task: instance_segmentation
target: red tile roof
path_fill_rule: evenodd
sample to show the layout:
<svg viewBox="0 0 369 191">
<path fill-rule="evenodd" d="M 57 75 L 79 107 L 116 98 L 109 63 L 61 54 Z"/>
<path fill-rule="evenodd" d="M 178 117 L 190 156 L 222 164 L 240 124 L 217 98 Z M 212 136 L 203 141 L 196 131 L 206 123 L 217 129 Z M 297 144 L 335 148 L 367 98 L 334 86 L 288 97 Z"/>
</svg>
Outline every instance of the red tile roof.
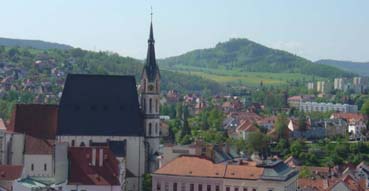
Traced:
<svg viewBox="0 0 369 191">
<path fill-rule="evenodd" d="M 250 120 L 244 120 L 246 121 L 242 121 L 240 125 L 238 126 L 236 130 L 239 132 L 242 131 L 252 132 L 259 131 L 259 130 L 254 123 L 255 122 L 248 121 Z"/>
<path fill-rule="evenodd" d="M 248 179 L 259 179 L 263 173 L 264 169 L 259 167 L 256 167 L 256 163 L 253 162 L 241 165 L 224 164 L 222 163 L 216 164 L 206 158 L 197 156 L 180 156 L 165 165 L 161 168 L 154 172 L 154 174 L 168 175 L 181 176 L 186 176 L 207 177 L 220 178 L 227 177 L 225 178 Z"/>
<path fill-rule="evenodd" d="M 53 139 L 42 139 L 27 135 L 26 134 L 25 143 L 25 154 L 29 154 L 33 155 L 40 154 L 52 154 L 54 150 L 54 146 L 55 140 Z"/>
<path fill-rule="evenodd" d="M 14 109 L 12 117 L 8 130 L 14 132 L 21 133 L 32 136 L 37 138 L 46 139 L 55 139 L 57 126 L 57 118 L 58 108 L 56 105 L 28 104 L 17 104 Z"/>
<path fill-rule="evenodd" d="M 367 119 L 364 115 L 357 113 L 344 113 L 336 112 L 338 113 L 334 113 L 333 112 L 332 117 L 338 119 L 343 119 L 347 121 L 348 122 L 352 120 L 357 121 L 365 120 Z"/>
<path fill-rule="evenodd" d="M 73 185 L 77 184 L 82 185 L 120 185 L 119 176 L 119 163 L 109 148 L 105 147 L 74 147 L 68 149 L 68 156 L 70 163 L 70 171 L 68 179 L 68 184 Z M 96 153 L 95 166 L 92 162 L 93 153 L 93 149 L 96 149 Z M 100 150 L 104 151 L 102 159 L 103 164 L 104 165 L 100 166 Z"/>
<path fill-rule="evenodd" d="M 15 180 L 21 177 L 22 171 L 23 170 L 23 166 L 17 165 L 0 165 L 0 181 L 10 181 Z"/>
</svg>

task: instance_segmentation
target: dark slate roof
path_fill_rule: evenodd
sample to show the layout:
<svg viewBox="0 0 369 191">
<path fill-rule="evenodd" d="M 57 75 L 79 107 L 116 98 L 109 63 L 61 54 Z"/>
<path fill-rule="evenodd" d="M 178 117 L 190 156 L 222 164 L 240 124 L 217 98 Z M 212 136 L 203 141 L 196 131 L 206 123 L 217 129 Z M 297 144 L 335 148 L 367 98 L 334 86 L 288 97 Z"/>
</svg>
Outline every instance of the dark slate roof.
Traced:
<svg viewBox="0 0 369 191">
<path fill-rule="evenodd" d="M 58 109 L 57 105 L 37 104 L 17 104 L 14 108 L 13 113 L 8 130 L 14 132 L 21 133 L 41 139 L 55 139 L 56 132 L 57 126 Z"/>
<path fill-rule="evenodd" d="M 155 49 L 154 44 L 155 42 L 153 34 L 153 27 L 151 22 L 150 29 L 150 33 L 148 43 L 148 47 L 146 60 L 143 73 L 144 72 L 146 71 L 146 75 L 147 75 L 149 81 L 154 81 L 157 74 L 159 74 L 160 76 L 159 68 L 156 62 Z"/>
<path fill-rule="evenodd" d="M 126 140 L 122 141 L 110 141 L 108 142 L 109 146 L 109 148 L 116 157 L 125 157 L 126 155 Z"/>
<path fill-rule="evenodd" d="M 138 98 L 135 79 L 134 76 L 119 76 L 97 75 L 90 75 L 70 74 L 67 77 L 59 107 L 57 135 L 80 135 L 115 136 L 143 136 L 144 134 L 142 115 L 139 108 Z"/>
</svg>

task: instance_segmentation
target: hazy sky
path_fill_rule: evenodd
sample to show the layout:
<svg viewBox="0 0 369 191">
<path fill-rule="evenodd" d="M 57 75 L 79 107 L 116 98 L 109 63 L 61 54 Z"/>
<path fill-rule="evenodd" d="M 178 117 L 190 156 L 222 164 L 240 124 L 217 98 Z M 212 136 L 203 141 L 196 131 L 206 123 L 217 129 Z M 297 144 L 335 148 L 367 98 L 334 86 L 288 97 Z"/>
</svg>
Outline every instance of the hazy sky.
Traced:
<svg viewBox="0 0 369 191">
<path fill-rule="evenodd" d="M 230 0 L 0 0 L 0 37 L 44 40 L 68 44 L 90 50 L 107 50 L 117 52 L 122 55 L 140 58 L 145 58 L 150 18 L 150 6 L 152 5 L 154 13 L 154 26 L 157 54 L 159 58 L 177 55 L 195 49 L 213 47 L 218 42 L 226 41 L 231 38 L 246 38 L 270 47 L 286 50 L 312 60 L 327 58 L 360 61 L 369 61 L 369 0 L 363 0 Z"/>
</svg>

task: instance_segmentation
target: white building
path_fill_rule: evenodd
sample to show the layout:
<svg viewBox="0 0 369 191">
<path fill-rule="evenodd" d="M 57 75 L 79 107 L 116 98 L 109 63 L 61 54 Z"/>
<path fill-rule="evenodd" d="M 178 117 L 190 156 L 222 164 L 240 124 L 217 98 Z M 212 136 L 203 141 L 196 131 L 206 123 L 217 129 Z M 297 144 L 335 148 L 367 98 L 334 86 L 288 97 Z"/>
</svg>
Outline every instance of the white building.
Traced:
<svg viewBox="0 0 369 191">
<path fill-rule="evenodd" d="M 299 109 L 300 111 L 309 112 L 324 112 L 333 111 L 350 113 L 354 113 L 358 112 L 358 108 L 357 105 L 341 104 L 326 103 L 308 102 L 301 102 L 300 105 Z"/>
</svg>

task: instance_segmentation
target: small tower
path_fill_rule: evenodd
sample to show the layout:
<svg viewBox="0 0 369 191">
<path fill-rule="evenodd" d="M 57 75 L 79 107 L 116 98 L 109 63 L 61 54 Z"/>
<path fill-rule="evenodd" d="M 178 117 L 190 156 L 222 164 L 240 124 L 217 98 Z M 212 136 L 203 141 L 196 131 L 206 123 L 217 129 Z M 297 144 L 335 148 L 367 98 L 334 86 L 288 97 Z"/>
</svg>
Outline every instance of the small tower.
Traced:
<svg viewBox="0 0 369 191">
<path fill-rule="evenodd" d="M 159 116 L 160 98 L 160 73 L 159 68 L 156 62 L 154 43 L 153 28 L 151 21 L 150 29 L 150 33 L 148 41 L 148 46 L 147 55 L 144 67 L 141 75 L 140 96 L 140 101 L 142 110 L 144 117 L 145 136 L 146 144 L 146 150 L 147 162 L 146 169 L 148 172 L 152 172 L 158 168 L 158 161 L 160 141 L 160 120 Z"/>
</svg>

